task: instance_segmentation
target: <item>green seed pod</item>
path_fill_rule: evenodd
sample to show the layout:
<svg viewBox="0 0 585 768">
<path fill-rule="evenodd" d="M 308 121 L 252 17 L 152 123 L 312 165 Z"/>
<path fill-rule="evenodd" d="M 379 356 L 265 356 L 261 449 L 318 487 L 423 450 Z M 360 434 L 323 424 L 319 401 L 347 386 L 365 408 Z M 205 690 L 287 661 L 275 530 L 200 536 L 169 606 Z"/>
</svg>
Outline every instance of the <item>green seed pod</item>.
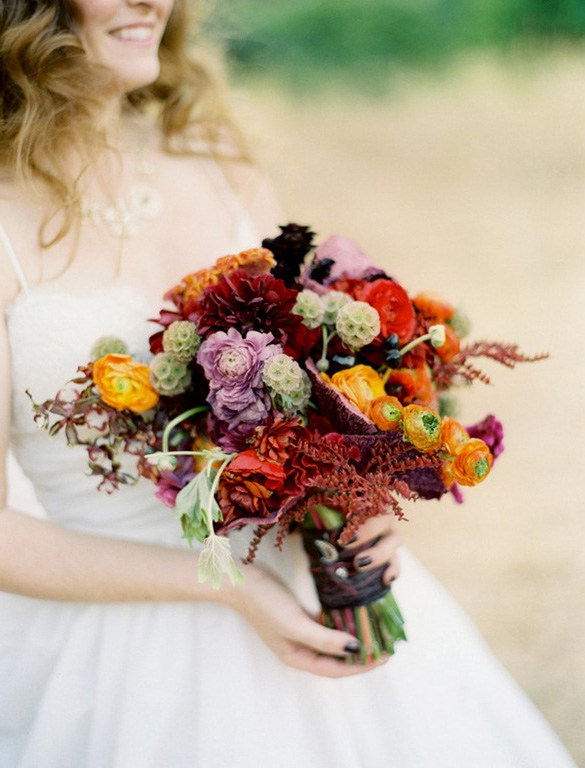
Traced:
<svg viewBox="0 0 585 768">
<path fill-rule="evenodd" d="M 187 367 L 186 363 L 177 360 L 168 353 L 164 352 L 156 355 L 150 363 L 150 381 L 153 387 L 163 396 L 172 396 L 180 394 L 186 391 L 189 387 L 191 383 L 191 373 Z"/>
<path fill-rule="evenodd" d="M 201 338 L 197 332 L 196 326 L 191 322 L 186 320 L 184 321 L 175 321 L 164 331 L 162 340 L 163 350 L 177 360 L 183 362 L 190 362 L 195 356 L 201 344 Z"/>
<path fill-rule="evenodd" d="M 380 319 L 377 310 L 366 302 L 355 301 L 342 307 L 338 313 L 336 323 L 336 331 L 343 343 L 352 350 L 356 350 L 371 343 L 380 333 Z"/>
<path fill-rule="evenodd" d="M 301 316 L 305 325 L 310 329 L 318 328 L 323 323 L 323 305 L 320 296 L 312 290 L 306 289 L 298 293 L 296 302 L 293 307 L 292 312 Z"/>
</svg>

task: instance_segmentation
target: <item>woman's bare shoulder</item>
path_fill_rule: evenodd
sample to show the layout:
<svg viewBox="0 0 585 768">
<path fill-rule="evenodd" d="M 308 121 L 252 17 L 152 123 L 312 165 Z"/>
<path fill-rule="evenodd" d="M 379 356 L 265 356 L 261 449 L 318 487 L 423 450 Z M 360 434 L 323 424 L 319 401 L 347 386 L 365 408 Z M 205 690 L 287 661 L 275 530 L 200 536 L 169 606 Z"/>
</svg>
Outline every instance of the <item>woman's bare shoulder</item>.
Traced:
<svg viewBox="0 0 585 768">
<path fill-rule="evenodd" d="M 188 136 L 188 151 L 203 158 L 212 159 L 221 171 L 225 180 L 250 216 L 259 231 L 267 236 L 274 232 L 283 217 L 280 203 L 273 184 L 262 166 L 238 135 L 227 129 L 221 130 L 212 143 L 196 129 Z"/>
<path fill-rule="evenodd" d="M 15 264 L 15 259 L 24 274 L 30 278 L 36 271 L 39 247 L 37 235 L 41 216 L 40 210 L 18 191 L 9 180 L 0 177 L 0 269 L 0 309 L 4 312 L 22 288 Z"/>
</svg>

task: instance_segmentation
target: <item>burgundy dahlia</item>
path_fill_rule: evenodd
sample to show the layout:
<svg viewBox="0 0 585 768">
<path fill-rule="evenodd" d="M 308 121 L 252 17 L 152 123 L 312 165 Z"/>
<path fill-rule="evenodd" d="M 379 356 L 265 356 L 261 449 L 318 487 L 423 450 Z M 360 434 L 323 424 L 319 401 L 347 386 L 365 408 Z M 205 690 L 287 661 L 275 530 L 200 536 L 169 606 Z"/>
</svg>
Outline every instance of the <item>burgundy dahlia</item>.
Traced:
<svg viewBox="0 0 585 768">
<path fill-rule="evenodd" d="M 300 316 L 292 314 L 292 309 L 296 301 L 297 291 L 287 288 L 283 281 L 275 278 L 271 274 L 252 276 L 244 270 L 238 270 L 227 276 L 223 276 L 217 285 L 208 287 L 196 307 L 198 331 L 205 338 L 217 331 L 226 331 L 230 328 L 235 328 L 243 334 L 251 330 L 267 333 L 272 333 L 275 339 L 285 344 L 290 336 L 294 336 L 302 322 Z"/>
</svg>

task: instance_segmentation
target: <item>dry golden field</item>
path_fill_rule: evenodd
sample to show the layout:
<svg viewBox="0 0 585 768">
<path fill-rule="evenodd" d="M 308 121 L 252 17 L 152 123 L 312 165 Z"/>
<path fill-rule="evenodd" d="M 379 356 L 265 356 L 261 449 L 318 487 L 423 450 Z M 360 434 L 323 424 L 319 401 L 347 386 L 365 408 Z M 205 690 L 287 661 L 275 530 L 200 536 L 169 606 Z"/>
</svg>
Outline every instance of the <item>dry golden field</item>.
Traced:
<svg viewBox="0 0 585 768">
<path fill-rule="evenodd" d="M 483 632 L 496 654 L 540 707 L 580 763 L 585 766 L 585 505 L 583 501 L 585 454 L 583 396 L 585 382 L 585 56 L 569 53 L 527 62 L 468 61 L 437 78 L 403 77 L 388 97 L 377 100 L 334 94 L 292 99 L 266 86 L 253 90 L 249 123 L 264 139 L 266 162 L 281 196 L 287 219 L 311 225 L 321 236 L 338 233 L 352 237 L 411 291 L 434 289 L 464 308 L 473 319 L 472 337 L 517 341 L 526 352 L 550 351 L 550 360 L 510 370 L 490 365 L 494 387 L 477 383 L 462 401 L 462 420 L 471 423 L 493 410 L 506 423 L 507 449 L 488 482 L 468 493 L 465 507 L 450 502 L 413 506 L 401 530 L 411 549 L 459 600 Z"/>
</svg>

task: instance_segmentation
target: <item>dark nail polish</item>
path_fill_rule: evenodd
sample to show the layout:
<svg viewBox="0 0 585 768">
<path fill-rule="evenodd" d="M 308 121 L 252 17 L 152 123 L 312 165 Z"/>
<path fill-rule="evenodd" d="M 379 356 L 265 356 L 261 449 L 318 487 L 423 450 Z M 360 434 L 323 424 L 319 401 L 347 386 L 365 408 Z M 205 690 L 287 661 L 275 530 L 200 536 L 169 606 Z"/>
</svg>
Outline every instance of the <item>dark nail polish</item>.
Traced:
<svg viewBox="0 0 585 768">
<path fill-rule="evenodd" d="M 351 544 L 355 543 L 357 540 L 357 534 L 353 534 L 347 543 L 348 545 Z"/>
<path fill-rule="evenodd" d="M 355 654 L 359 653 L 360 649 L 360 645 L 358 640 L 350 641 L 345 645 L 344 650 L 347 653 Z"/>
<path fill-rule="evenodd" d="M 362 557 L 357 559 L 357 567 L 359 568 L 363 568 L 371 564 L 372 562 L 372 558 L 367 556 L 366 557 Z"/>
</svg>

